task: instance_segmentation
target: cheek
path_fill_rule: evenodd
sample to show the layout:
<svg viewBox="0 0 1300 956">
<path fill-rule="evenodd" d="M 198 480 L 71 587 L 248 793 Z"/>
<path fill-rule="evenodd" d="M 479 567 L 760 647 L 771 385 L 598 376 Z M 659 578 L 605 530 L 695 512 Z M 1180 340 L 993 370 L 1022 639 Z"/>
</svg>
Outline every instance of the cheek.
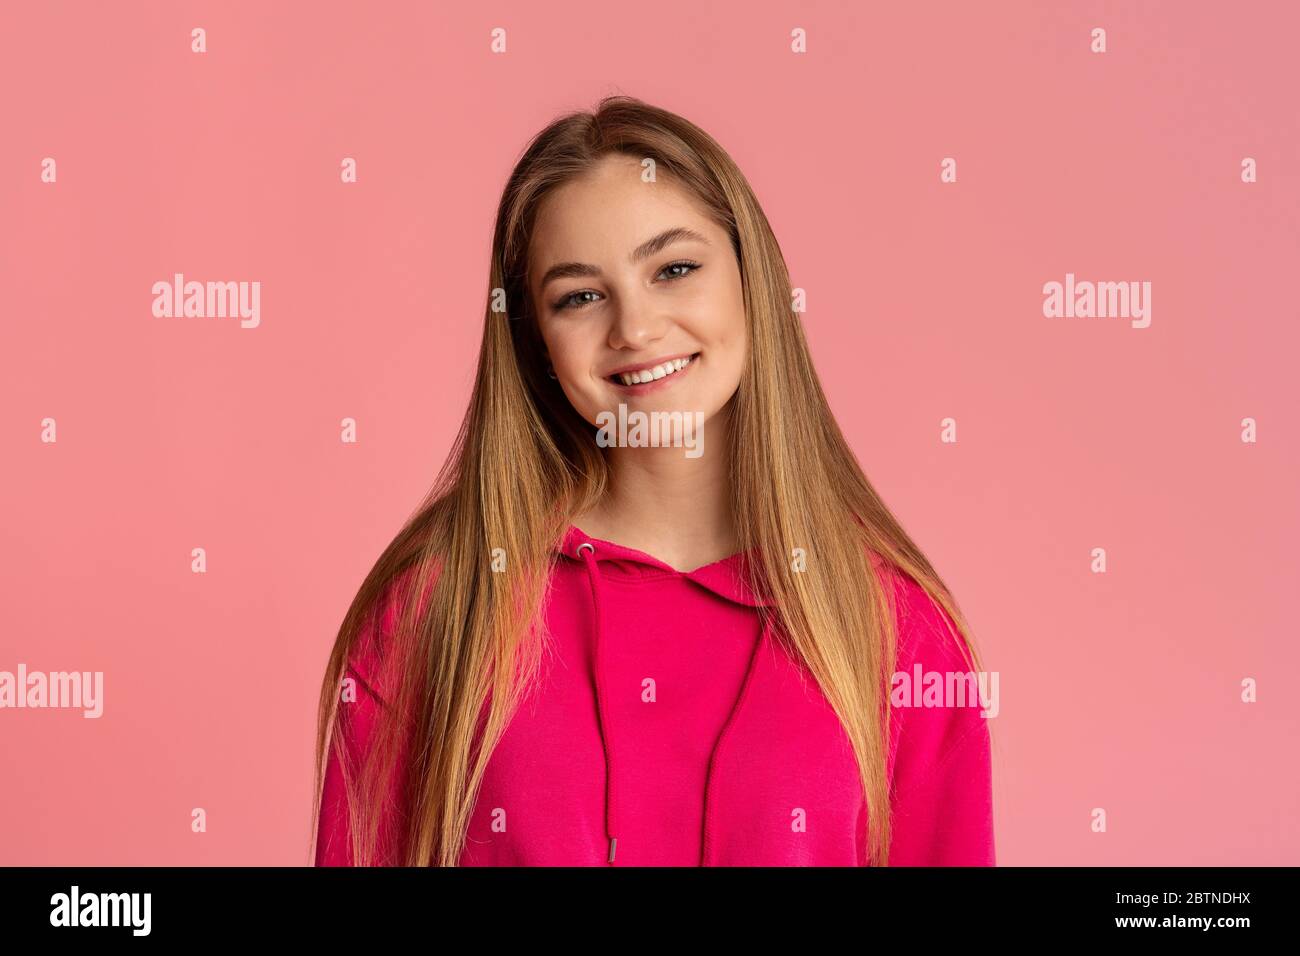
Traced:
<svg viewBox="0 0 1300 956">
<path fill-rule="evenodd" d="M 572 335 L 560 324 L 550 320 L 542 320 L 539 327 L 540 334 L 550 362 L 557 372 L 561 372 L 568 368 L 573 362 L 575 351 Z"/>
<path fill-rule="evenodd" d="M 747 328 L 743 300 L 739 293 L 729 292 L 724 301 L 720 303 L 715 315 L 719 317 L 713 324 L 712 338 L 716 346 L 726 351 L 731 359 L 736 357 L 736 353 L 743 357 L 747 339 Z"/>
<path fill-rule="evenodd" d="M 568 402 L 580 416 L 590 422 L 599 410 L 599 385 L 593 381 L 593 369 L 598 355 L 599 339 L 580 326 L 556 323 L 549 328 L 543 325 L 541 332 L 553 368 L 558 380 L 550 383 L 563 393 Z"/>
<path fill-rule="evenodd" d="M 743 300 L 741 293 L 735 292 L 725 313 L 726 319 L 721 328 L 718 340 L 718 348 L 723 352 L 728 387 L 734 387 L 738 385 L 742 376 L 748 348 L 748 332 Z"/>
<path fill-rule="evenodd" d="M 596 352 L 596 345 L 589 335 L 583 334 L 581 330 L 566 329 L 564 333 L 553 335 L 548 347 L 554 368 L 561 377 L 580 387 L 584 385 L 590 374 Z"/>
<path fill-rule="evenodd" d="M 721 319 L 715 323 L 717 341 L 729 347 L 738 346 L 743 347 L 746 333 L 743 289 L 738 271 L 733 269 L 727 277 L 726 282 L 715 298 L 715 306 L 714 314 Z"/>
</svg>

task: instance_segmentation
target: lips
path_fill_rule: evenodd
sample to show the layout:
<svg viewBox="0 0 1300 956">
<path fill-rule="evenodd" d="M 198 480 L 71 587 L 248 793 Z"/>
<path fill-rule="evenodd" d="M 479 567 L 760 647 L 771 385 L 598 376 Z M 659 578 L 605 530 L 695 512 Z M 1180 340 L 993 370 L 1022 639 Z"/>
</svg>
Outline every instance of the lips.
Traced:
<svg viewBox="0 0 1300 956">
<path fill-rule="evenodd" d="M 607 376 L 608 380 L 624 387 L 632 387 L 648 384 L 678 375 L 693 364 L 699 353 L 657 359 L 650 362 L 621 368 Z"/>
</svg>

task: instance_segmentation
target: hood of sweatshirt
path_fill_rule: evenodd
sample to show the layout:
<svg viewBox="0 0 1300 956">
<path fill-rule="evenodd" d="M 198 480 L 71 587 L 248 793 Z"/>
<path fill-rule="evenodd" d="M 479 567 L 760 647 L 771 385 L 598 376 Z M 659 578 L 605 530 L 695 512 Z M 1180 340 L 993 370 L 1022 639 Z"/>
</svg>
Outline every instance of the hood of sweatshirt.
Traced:
<svg viewBox="0 0 1300 956">
<path fill-rule="evenodd" d="M 744 551 L 684 573 L 646 553 L 588 535 L 571 525 L 557 546 L 563 558 L 583 564 L 591 593 L 594 658 L 593 667 L 598 716 L 605 759 L 606 826 L 609 864 L 616 862 L 621 803 L 615 789 L 615 765 L 622 755 L 620 743 L 616 738 L 610 722 L 606 671 L 602 666 L 602 650 L 608 643 L 604 613 L 607 579 L 620 579 L 627 584 L 673 577 L 691 582 L 734 604 L 757 609 L 772 606 L 769 596 L 751 588 L 749 581 L 749 559 Z M 744 705 L 759 653 L 770 635 L 769 615 L 760 612 L 762 628 L 734 702 L 710 755 L 705 786 L 704 822 L 706 834 L 715 815 L 713 774 L 728 743 L 730 731 Z"/>
<path fill-rule="evenodd" d="M 719 596 L 740 605 L 757 608 L 774 605 L 766 594 L 752 592 L 748 584 L 749 558 L 745 553 L 738 553 L 687 572 L 680 571 L 646 553 L 590 536 L 571 525 L 556 548 L 563 557 L 586 564 L 592 573 L 594 586 L 599 586 L 597 572 L 626 579 L 662 577 L 667 574 L 691 581 Z"/>
</svg>

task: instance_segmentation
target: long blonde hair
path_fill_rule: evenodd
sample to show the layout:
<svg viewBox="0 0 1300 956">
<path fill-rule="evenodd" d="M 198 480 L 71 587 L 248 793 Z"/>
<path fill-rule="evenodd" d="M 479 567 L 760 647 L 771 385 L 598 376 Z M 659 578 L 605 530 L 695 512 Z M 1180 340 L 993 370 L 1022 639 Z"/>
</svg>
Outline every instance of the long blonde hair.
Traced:
<svg viewBox="0 0 1300 956">
<path fill-rule="evenodd" d="M 870 552 L 912 577 L 957 623 L 960 647 L 975 671 L 979 660 L 968 626 L 946 586 L 867 481 L 828 407 L 792 302 L 787 268 L 771 227 L 743 175 L 725 151 L 703 130 L 675 114 L 627 96 L 609 96 L 594 111 L 565 114 L 534 137 L 513 169 L 497 210 L 483 335 L 472 396 L 451 453 L 428 495 L 366 576 L 340 627 L 322 685 L 318 717 L 314 805 L 319 811 L 328 746 L 344 766 L 354 864 L 457 865 L 487 760 L 538 667 L 541 644 L 536 626 L 557 543 L 571 519 L 593 505 L 608 488 L 610 472 L 591 425 L 578 415 L 548 374 L 525 274 L 529 238 L 539 202 L 551 191 L 613 152 L 654 160 L 658 172 L 686 189 L 730 236 L 741 271 L 750 353 L 733 402 L 729 442 L 734 524 L 757 587 L 774 598 L 774 633 L 809 668 L 853 743 L 868 809 L 868 862 L 887 864 L 890 830 L 887 767 L 890 680 L 895 666 L 897 638 L 890 588 L 874 572 Z M 358 765 L 349 764 L 337 726 L 341 682 L 385 605 L 401 609 L 382 650 L 388 676 L 371 745 Z M 790 573 L 790 555 L 798 547 L 808 555 L 806 573 Z M 383 853 L 379 835 L 384 826 L 396 830 L 396 844 Z M 504 552 L 509 574 L 492 573 L 493 556 Z"/>
</svg>

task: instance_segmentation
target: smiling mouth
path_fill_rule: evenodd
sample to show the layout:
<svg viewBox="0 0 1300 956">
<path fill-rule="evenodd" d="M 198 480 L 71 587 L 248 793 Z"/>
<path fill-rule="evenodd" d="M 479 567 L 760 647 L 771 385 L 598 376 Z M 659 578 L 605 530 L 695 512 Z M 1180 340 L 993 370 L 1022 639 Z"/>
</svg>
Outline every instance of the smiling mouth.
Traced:
<svg viewBox="0 0 1300 956">
<path fill-rule="evenodd" d="M 631 386 L 647 383 L 670 377 L 689 367 L 699 357 L 699 352 L 687 356 L 669 360 L 639 369 L 615 373 L 606 378 L 616 385 Z"/>
</svg>

